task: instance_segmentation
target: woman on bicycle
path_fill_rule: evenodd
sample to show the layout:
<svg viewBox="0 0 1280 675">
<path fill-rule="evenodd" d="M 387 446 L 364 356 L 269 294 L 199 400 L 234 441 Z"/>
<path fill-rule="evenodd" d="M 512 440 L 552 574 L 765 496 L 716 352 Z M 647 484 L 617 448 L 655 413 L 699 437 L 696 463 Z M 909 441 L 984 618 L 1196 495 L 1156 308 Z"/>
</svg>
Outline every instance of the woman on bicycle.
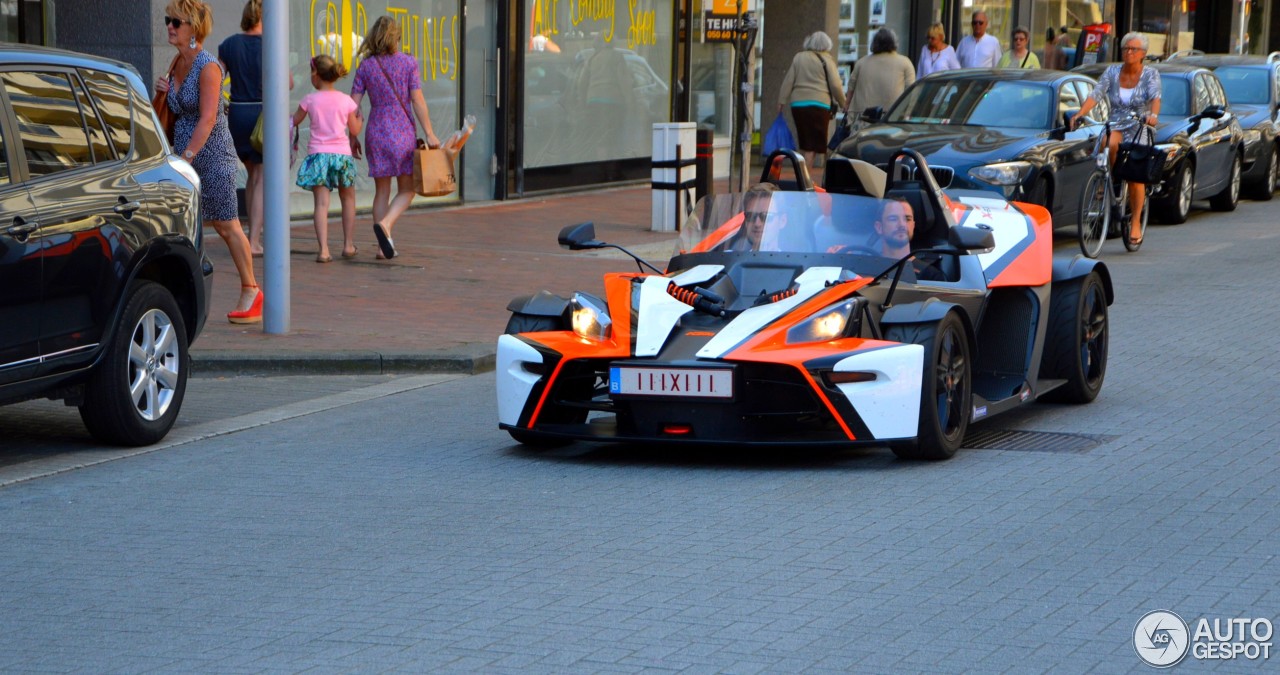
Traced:
<svg viewBox="0 0 1280 675">
<path fill-rule="evenodd" d="M 1079 111 L 1071 118 L 1071 128 L 1075 128 L 1079 118 L 1092 110 L 1101 96 L 1106 96 L 1110 111 L 1111 134 L 1108 140 L 1110 161 L 1114 163 L 1121 141 L 1134 141 L 1143 123 L 1153 126 L 1157 124 L 1161 103 L 1161 85 L 1159 72 L 1143 64 L 1149 45 L 1147 37 L 1141 33 L 1130 32 L 1121 39 L 1122 64 L 1108 66 Z M 1134 244 L 1141 244 L 1141 215 L 1146 192 L 1141 184 L 1130 183 L 1128 192 L 1131 218 L 1130 233 Z"/>
</svg>

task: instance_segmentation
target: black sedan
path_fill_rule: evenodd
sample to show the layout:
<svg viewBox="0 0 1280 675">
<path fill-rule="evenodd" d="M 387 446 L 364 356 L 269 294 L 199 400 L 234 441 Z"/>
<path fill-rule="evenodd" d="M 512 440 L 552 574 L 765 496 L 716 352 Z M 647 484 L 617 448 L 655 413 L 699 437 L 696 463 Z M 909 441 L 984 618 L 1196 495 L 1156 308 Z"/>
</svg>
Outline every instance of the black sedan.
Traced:
<svg viewBox="0 0 1280 675">
<path fill-rule="evenodd" d="M 1208 199 L 1213 210 L 1234 211 L 1239 195 L 1244 157 L 1244 133 L 1219 81 L 1212 71 L 1205 68 L 1175 63 L 1147 63 L 1147 67 L 1155 68 L 1161 74 L 1162 100 L 1155 142 L 1168 154 L 1162 181 L 1154 188 L 1152 207 L 1157 218 L 1166 223 L 1181 223 L 1186 221 L 1193 200 Z M 1110 64 L 1101 63 L 1077 67 L 1074 71 L 1096 77 Z"/>
<path fill-rule="evenodd" d="M 912 84 L 886 113 L 870 108 L 862 117 L 872 123 L 853 133 L 837 150 L 837 155 L 885 166 L 890 157 L 906 146 L 923 154 L 942 187 L 995 191 L 1006 199 L 1036 203 L 1049 209 L 1057 226 L 1075 224 L 1078 219 L 1081 190 L 1096 166 L 1091 156 L 1098 127 L 1105 118 L 1105 111 L 1091 111 L 1091 122 L 1074 131 L 1067 130 L 1064 115 L 1076 112 L 1095 81 L 1081 74 L 1050 70 L 966 69 L 937 72 Z"/>
<path fill-rule="evenodd" d="M 1232 110 L 1238 117 L 1245 136 L 1242 190 L 1252 198 L 1260 200 L 1270 200 L 1280 180 L 1280 52 L 1273 52 L 1269 57 L 1246 55 L 1211 55 L 1178 53 L 1169 58 L 1179 63 L 1212 69 L 1220 81 Z"/>
</svg>

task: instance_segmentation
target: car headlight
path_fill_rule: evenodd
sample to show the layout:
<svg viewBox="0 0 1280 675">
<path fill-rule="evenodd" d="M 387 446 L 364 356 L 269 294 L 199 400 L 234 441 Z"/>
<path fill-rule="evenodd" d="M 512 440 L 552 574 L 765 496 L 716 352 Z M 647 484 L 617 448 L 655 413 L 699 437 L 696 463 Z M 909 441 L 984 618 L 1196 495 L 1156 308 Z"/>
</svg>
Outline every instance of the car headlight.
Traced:
<svg viewBox="0 0 1280 675">
<path fill-rule="evenodd" d="M 573 331 L 580 337 L 593 340 L 602 341 L 609 339 L 611 335 L 611 320 L 605 303 L 594 296 L 584 293 L 575 293 L 571 302 L 571 314 Z"/>
<path fill-rule="evenodd" d="M 822 309 L 787 331 L 787 344 L 796 344 L 826 341 L 857 334 L 860 327 L 860 306 L 862 301 L 858 298 L 850 298 Z"/>
<path fill-rule="evenodd" d="M 1182 145 L 1175 143 L 1164 143 L 1154 146 L 1165 153 L 1166 159 L 1165 166 L 1166 170 L 1172 167 L 1181 158 L 1184 151 Z"/>
<path fill-rule="evenodd" d="M 1260 142 L 1262 135 L 1262 130 L 1254 128 L 1244 130 L 1244 135 L 1246 144 L 1254 144 Z"/>
<path fill-rule="evenodd" d="M 994 185 L 1008 186 L 1021 184 L 1030 174 L 1033 168 L 1029 162 L 1021 161 L 1015 161 L 984 165 L 970 169 L 969 175 L 978 180 Z"/>
</svg>

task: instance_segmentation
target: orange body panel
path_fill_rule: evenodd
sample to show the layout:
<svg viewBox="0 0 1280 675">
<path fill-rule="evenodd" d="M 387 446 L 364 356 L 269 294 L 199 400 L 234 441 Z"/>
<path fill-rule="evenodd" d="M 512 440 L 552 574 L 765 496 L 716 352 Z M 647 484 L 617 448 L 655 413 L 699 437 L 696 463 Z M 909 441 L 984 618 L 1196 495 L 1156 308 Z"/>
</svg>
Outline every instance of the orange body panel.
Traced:
<svg viewBox="0 0 1280 675">
<path fill-rule="evenodd" d="M 995 278 L 988 282 L 988 288 L 1015 286 L 1041 286 L 1050 282 L 1052 275 L 1052 231 L 1051 218 L 1047 210 L 1040 206 L 1027 203 L 1017 203 L 1015 207 L 1025 215 L 1032 232 L 1033 239 L 1029 246 Z"/>
</svg>

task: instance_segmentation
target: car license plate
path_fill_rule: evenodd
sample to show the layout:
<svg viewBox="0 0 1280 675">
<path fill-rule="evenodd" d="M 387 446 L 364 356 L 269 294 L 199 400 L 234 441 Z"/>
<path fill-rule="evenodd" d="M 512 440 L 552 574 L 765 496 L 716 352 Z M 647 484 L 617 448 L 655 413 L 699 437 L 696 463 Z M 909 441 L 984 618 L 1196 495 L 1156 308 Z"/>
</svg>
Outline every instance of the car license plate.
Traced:
<svg viewBox="0 0 1280 675">
<path fill-rule="evenodd" d="M 728 399 L 733 397 L 733 369 L 674 368 L 614 366 L 610 368 L 610 395 L 684 397 Z"/>
</svg>

